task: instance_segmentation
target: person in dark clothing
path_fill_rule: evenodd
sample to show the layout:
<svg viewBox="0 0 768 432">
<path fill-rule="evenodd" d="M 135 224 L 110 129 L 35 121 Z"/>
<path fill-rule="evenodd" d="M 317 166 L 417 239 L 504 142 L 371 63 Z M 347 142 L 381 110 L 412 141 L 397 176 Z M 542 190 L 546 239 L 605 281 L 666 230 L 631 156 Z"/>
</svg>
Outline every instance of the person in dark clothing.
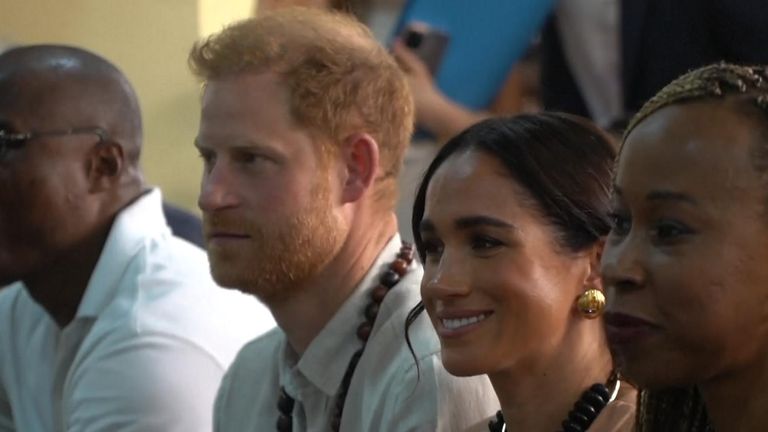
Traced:
<svg viewBox="0 0 768 432">
<path fill-rule="evenodd" d="M 606 29 L 582 20 L 597 20 L 597 14 L 583 13 L 566 23 L 562 11 L 575 0 L 562 0 L 544 26 L 539 47 L 540 63 L 540 93 L 543 109 L 550 111 L 560 111 L 592 118 L 602 126 L 621 131 L 621 126 L 648 99 L 667 83 L 690 70 L 719 61 L 740 64 L 768 64 L 768 33 L 764 30 L 768 19 L 768 9 L 761 0 L 744 0 L 736 2 L 723 0 L 612 0 L 616 15 L 611 28 L 616 34 L 595 35 L 592 41 L 618 36 L 616 67 L 606 73 L 618 75 L 619 109 L 608 121 L 601 121 L 589 107 L 584 82 L 579 82 L 575 68 L 585 68 L 587 79 L 594 79 L 595 65 L 588 63 L 604 53 L 593 54 L 602 47 L 580 46 L 578 52 L 569 52 L 566 47 L 581 43 L 584 38 L 580 31 L 602 31 Z M 417 123 L 442 142 L 474 123 L 489 116 L 491 112 L 473 112 L 450 100 L 437 88 L 422 62 L 400 42 L 394 45 L 395 55 L 409 76 L 416 104 Z M 507 83 L 519 85 L 519 80 L 512 79 L 513 73 Z M 505 89 L 502 94 L 516 93 Z M 579 54 L 590 53 L 589 59 Z"/>
<path fill-rule="evenodd" d="M 205 249 L 205 244 L 202 229 L 202 221 L 200 217 L 181 208 L 167 202 L 163 202 L 163 212 L 167 222 L 173 234 L 201 248 Z"/>
</svg>

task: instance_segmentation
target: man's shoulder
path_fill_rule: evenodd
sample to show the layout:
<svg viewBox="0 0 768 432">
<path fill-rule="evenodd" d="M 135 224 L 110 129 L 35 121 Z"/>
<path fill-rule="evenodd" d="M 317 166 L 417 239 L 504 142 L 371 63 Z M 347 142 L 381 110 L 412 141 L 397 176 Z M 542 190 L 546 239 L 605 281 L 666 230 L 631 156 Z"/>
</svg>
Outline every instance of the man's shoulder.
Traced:
<svg viewBox="0 0 768 432">
<path fill-rule="evenodd" d="M 149 195 L 143 205 L 125 211 L 114 232 L 114 243 L 106 246 L 92 280 L 104 280 L 104 284 L 94 284 L 94 309 L 98 310 L 98 319 L 84 345 L 93 349 L 106 348 L 117 343 L 142 344 L 154 339 L 168 346 L 183 344 L 196 347 L 201 355 L 209 355 L 216 359 L 223 367 L 227 367 L 243 344 L 273 327 L 274 322 L 268 309 L 252 296 L 219 287 L 212 278 L 208 258 L 203 250 L 170 234 L 163 223 L 163 229 L 143 229 L 141 224 L 152 225 L 162 221 L 162 213 L 149 208 L 153 197 Z M 107 295 L 98 293 L 102 290 L 115 290 Z"/>
<path fill-rule="evenodd" d="M 204 273 L 207 280 L 211 279 L 209 272 L 209 262 L 205 251 L 199 247 L 172 234 L 168 234 L 160 237 L 149 238 L 146 244 L 145 252 L 150 263 L 158 265 L 155 270 L 167 269 L 180 270 L 182 275 L 192 278 Z"/>
<path fill-rule="evenodd" d="M 30 296 L 21 282 L 17 282 L 0 288 L 0 334 L 3 329 L 9 330 L 11 329 L 19 329 L 23 322 L 28 322 L 30 318 L 36 322 L 43 319 L 47 316 L 45 312 Z"/>
<path fill-rule="evenodd" d="M 137 343 L 153 339 L 195 346 L 202 353 L 213 356 L 224 368 L 230 364 L 238 350 L 248 341 L 262 334 L 274 326 L 274 321 L 268 309 L 254 297 L 234 290 L 219 287 L 211 277 L 208 262 L 203 251 L 187 242 L 169 237 L 146 246 L 144 251 L 132 262 L 119 282 L 118 292 L 109 305 L 101 312 L 93 329 L 94 336 L 89 340 L 112 343 L 119 341 Z"/>
<path fill-rule="evenodd" d="M 5 357 L 13 354 L 15 347 L 26 346 L 34 335 L 40 335 L 41 323 L 49 321 L 44 311 L 29 295 L 20 281 L 4 287 L 0 287 L 0 357 Z M 0 366 L 4 363 L 0 359 Z"/>
<path fill-rule="evenodd" d="M 279 327 L 276 327 L 271 330 L 257 337 L 244 345 L 238 353 L 230 369 L 230 370 L 248 374 L 257 371 L 261 373 L 265 370 L 277 367 L 278 361 L 278 357 L 285 341 L 285 335 Z"/>
<path fill-rule="evenodd" d="M 243 403 L 239 400 L 242 395 L 248 394 L 252 400 L 256 394 L 263 394 L 258 389 L 268 385 L 272 388 L 277 388 L 279 371 L 278 358 L 285 340 L 284 333 L 277 327 L 244 345 L 227 371 L 219 391 L 218 411 L 236 409 Z"/>
<path fill-rule="evenodd" d="M 0 286 L 0 311 L 6 311 L 13 307 L 23 293 L 24 288 L 22 282 L 16 282 L 9 285 L 4 286 Z M 4 316 L 1 313 L 0 316 Z"/>
<path fill-rule="evenodd" d="M 151 286 L 158 292 L 154 286 L 169 287 L 181 286 L 186 289 L 193 289 L 197 287 L 207 287 L 215 285 L 210 274 L 208 258 L 204 250 L 187 241 L 173 235 L 167 225 L 160 208 L 159 195 L 149 194 L 130 207 L 122 210 L 114 224 L 95 271 L 95 276 L 105 272 L 103 266 L 108 266 L 112 271 L 122 275 L 121 283 L 132 283 L 142 286 Z M 113 279 L 110 275 L 105 279 Z"/>
<path fill-rule="evenodd" d="M 239 352 L 235 361 L 226 372 L 218 391 L 214 411 L 215 430 L 266 430 L 268 424 L 273 428 L 277 414 L 276 405 L 280 386 L 278 359 L 284 338 L 284 334 L 278 327 L 245 345 Z"/>
<path fill-rule="evenodd" d="M 113 326 L 105 325 L 104 330 L 108 332 L 111 326 L 126 338 L 150 340 L 156 338 L 192 345 L 213 356 L 226 367 L 231 363 L 239 349 L 246 343 L 274 326 L 269 310 L 253 298 L 246 296 L 240 297 L 221 288 L 212 287 L 210 293 L 188 293 L 193 299 L 186 297 L 183 292 L 170 293 L 163 298 L 144 303 L 140 302 L 131 310 L 123 310 L 104 318 L 108 321 L 114 321 Z"/>
</svg>

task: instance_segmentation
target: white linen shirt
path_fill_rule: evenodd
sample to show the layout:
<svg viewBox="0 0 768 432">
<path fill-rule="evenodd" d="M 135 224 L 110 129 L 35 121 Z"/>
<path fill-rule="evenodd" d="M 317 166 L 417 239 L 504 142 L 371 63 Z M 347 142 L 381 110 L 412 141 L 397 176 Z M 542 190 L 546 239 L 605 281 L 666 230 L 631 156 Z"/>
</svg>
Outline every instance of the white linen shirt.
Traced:
<svg viewBox="0 0 768 432">
<path fill-rule="evenodd" d="M 144 195 L 117 216 L 73 321 L 62 330 L 31 297 L 20 282 L 0 291 L 0 431 L 46 432 L 50 431 L 95 432 L 131 431 L 154 432 L 211 431 L 213 401 L 224 372 L 244 343 L 272 327 L 273 321 L 268 309 L 249 296 L 218 288 L 212 280 L 204 251 L 172 235 L 162 213 L 160 191 L 154 190 Z"/>
<path fill-rule="evenodd" d="M 405 277 L 392 288 L 382 303 L 367 345 L 351 381 L 343 412 L 340 430 L 344 432 L 445 431 L 461 431 L 496 412 L 499 403 L 486 376 L 459 378 L 449 375 L 442 366 L 439 341 L 425 313 L 416 320 L 409 332 L 419 367 L 407 346 L 405 336 L 405 321 L 407 313 L 420 300 L 419 285 L 423 272 L 421 266 L 414 261 Z M 245 346 L 225 376 L 217 398 L 214 419 L 216 432 L 259 432 L 276 430 L 278 396 L 281 385 L 296 400 L 293 415 L 293 431 L 329 431 L 331 418 L 342 379 L 352 355 L 362 344 L 355 335 L 358 325 L 364 321 L 363 310 L 369 302 L 369 296 L 379 277 L 395 258 L 401 243 L 399 236 L 395 236 L 382 251 L 372 267 L 350 297 L 311 343 L 300 359 L 290 347 L 282 331 L 277 328 Z"/>
</svg>

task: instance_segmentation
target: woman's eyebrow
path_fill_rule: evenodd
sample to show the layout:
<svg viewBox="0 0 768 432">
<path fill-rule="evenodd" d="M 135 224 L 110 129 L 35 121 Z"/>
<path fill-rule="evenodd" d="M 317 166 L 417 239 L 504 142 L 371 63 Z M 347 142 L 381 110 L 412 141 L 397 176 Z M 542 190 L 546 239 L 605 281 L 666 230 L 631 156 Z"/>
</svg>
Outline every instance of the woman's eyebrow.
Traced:
<svg viewBox="0 0 768 432">
<path fill-rule="evenodd" d="M 459 217 L 454 223 L 457 229 L 463 230 L 480 226 L 487 226 L 501 228 L 518 229 L 515 225 L 497 218 L 485 215 L 475 215 L 471 216 Z"/>
</svg>

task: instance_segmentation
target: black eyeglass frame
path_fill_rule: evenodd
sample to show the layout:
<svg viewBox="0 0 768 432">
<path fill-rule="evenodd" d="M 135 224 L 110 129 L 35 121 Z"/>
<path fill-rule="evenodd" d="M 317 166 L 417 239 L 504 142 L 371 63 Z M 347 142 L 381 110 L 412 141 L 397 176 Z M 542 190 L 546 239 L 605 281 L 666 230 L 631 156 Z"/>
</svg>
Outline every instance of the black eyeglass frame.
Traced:
<svg viewBox="0 0 768 432">
<path fill-rule="evenodd" d="M 106 131 L 99 127 L 82 127 L 80 128 L 73 128 L 65 130 L 61 130 L 38 132 L 12 133 L 8 133 L 4 130 L 0 129 L 0 159 L 4 159 L 9 151 L 13 149 L 18 149 L 26 145 L 28 142 L 38 138 L 61 136 L 67 136 L 83 134 L 89 134 L 96 135 L 100 140 L 95 144 L 100 145 L 108 140 L 108 135 Z"/>
<path fill-rule="evenodd" d="M 0 130 L 0 146 L 17 145 L 23 145 L 32 140 L 39 138 L 50 136 L 63 136 L 85 134 L 92 134 L 99 137 L 99 143 L 106 141 L 108 137 L 107 131 L 99 127 L 83 127 L 81 128 L 73 128 L 64 130 L 37 132 L 13 133 L 8 133 L 4 130 Z"/>
</svg>

